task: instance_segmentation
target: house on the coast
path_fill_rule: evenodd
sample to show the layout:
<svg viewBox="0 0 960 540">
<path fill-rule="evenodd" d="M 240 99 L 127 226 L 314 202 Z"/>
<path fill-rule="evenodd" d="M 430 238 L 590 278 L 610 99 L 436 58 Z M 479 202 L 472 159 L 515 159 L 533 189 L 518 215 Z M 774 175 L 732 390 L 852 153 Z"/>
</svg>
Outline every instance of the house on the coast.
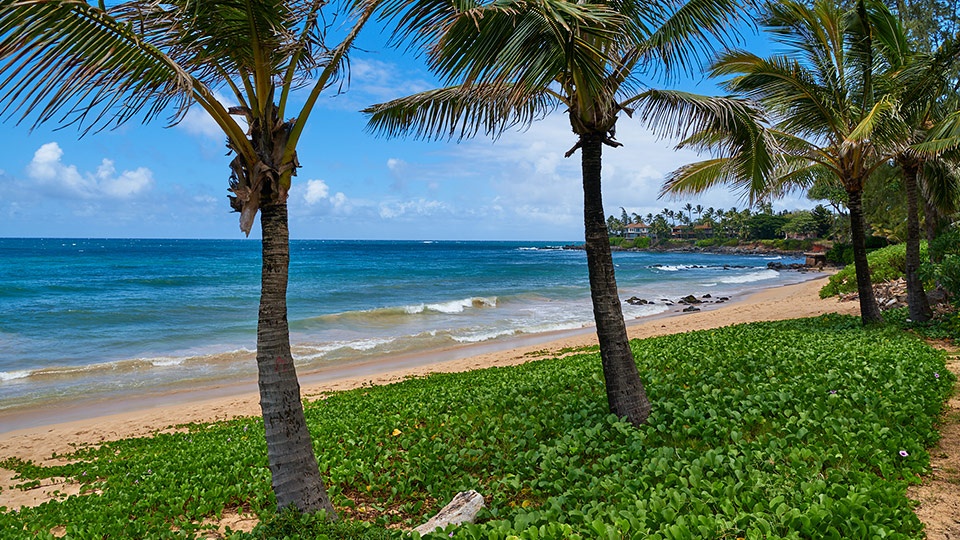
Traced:
<svg viewBox="0 0 960 540">
<path fill-rule="evenodd" d="M 634 223 L 628 224 L 625 228 L 625 239 L 634 239 L 644 237 L 648 237 L 650 234 L 649 226 L 641 222 L 639 223 Z"/>
<path fill-rule="evenodd" d="M 713 226 L 710 224 L 701 224 L 694 227 L 695 236 L 698 238 L 710 238 L 713 234 Z"/>
</svg>

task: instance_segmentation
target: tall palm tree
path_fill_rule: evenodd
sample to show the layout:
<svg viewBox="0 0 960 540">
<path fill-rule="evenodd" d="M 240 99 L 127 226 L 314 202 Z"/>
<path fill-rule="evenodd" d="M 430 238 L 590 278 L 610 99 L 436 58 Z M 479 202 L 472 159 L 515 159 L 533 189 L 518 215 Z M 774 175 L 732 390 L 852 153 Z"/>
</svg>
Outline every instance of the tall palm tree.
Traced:
<svg viewBox="0 0 960 540">
<path fill-rule="evenodd" d="M 424 37 L 430 64 L 447 86 L 367 108 L 371 129 L 381 134 L 441 138 L 471 136 L 481 131 L 494 136 L 515 125 L 526 125 L 561 107 L 566 112 L 576 140 L 566 157 L 581 150 L 585 240 L 592 300 L 610 411 L 636 425 L 643 423 L 651 410 L 627 339 L 604 218 L 601 191 L 602 148 L 623 146 L 615 138 L 616 123 L 638 97 L 639 77 L 645 69 L 653 67 L 673 72 L 692 68 L 701 54 L 711 49 L 711 38 L 729 37 L 730 20 L 739 8 L 739 0 L 576 2 L 548 0 L 465 1 L 417 12 L 415 16 L 434 24 Z"/>
<path fill-rule="evenodd" d="M 935 54 L 917 53 L 905 47 L 884 51 L 899 83 L 900 95 L 900 114 L 907 123 L 911 131 L 909 142 L 914 143 L 925 141 L 930 130 L 940 121 L 949 115 L 949 108 L 956 110 L 956 97 L 949 76 L 957 62 L 960 44 L 952 40 L 945 43 Z M 919 273 L 921 261 L 920 256 L 920 238 L 919 201 L 921 197 L 921 179 L 930 176 L 930 182 L 923 182 L 927 186 L 947 187 L 952 183 L 933 181 L 939 177 L 949 179 L 951 168 L 946 160 L 955 156 L 931 154 L 919 151 L 914 147 L 907 147 L 894 158 L 902 171 L 905 186 L 907 210 L 907 227 L 905 268 L 909 317 L 918 323 L 932 319 L 932 312 Z M 931 215 L 928 219 L 936 219 Z"/>
<path fill-rule="evenodd" d="M 887 50 L 902 46 L 902 33 L 897 20 L 879 0 L 858 0 L 851 10 L 825 0 L 808 3 L 795 0 L 769 4 L 763 24 L 786 52 L 766 59 L 741 50 L 722 54 L 712 67 L 712 75 L 730 77 L 725 84 L 734 97 L 714 98 L 676 93 L 651 93 L 644 105 L 644 115 L 674 121 L 664 132 L 688 137 L 681 143 L 720 153 L 718 157 L 682 167 L 671 175 L 663 189 L 681 196 L 701 192 L 716 184 L 730 184 L 746 193 L 752 201 L 775 197 L 796 186 L 809 187 L 818 178 L 835 177 L 843 186 L 847 195 L 862 321 L 866 324 L 882 321 L 873 291 L 866 258 L 865 231 L 861 199 L 863 187 L 872 172 L 894 158 L 906 146 L 906 127 L 896 114 L 897 98 L 892 79 L 880 76 L 888 70 L 883 57 L 877 55 L 878 43 Z"/>
<path fill-rule="evenodd" d="M 248 235 L 259 211 L 262 235 L 262 281 L 257 336 L 257 359 L 261 404 L 273 487 L 279 507 L 294 506 L 305 512 L 324 509 L 332 520 L 337 518 L 321 479 L 302 407 L 299 385 L 290 349 L 286 301 L 289 260 L 287 194 L 298 165 L 296 148 L 319 94 L 340 76 L 345 56 L 361 28 L 372 14 L 372 5 L 360 13 L 343 41 L 331 49 L 324 45 L 325 27 L 321 10 L 327 3 L 314 0 L 170 0 L 165 2 L 134 0 L 110 6 L 93 6 L 82 0 L 3 0 L 0 8 L 0 99 L 8 112 L 17 113 L 21 121 L 33 115 L 35 123 L 75 124 L 85 132 L 115 126 L 137 117 L 147 122 L 168 111 L 171 124 L 181 120 L 192 105 L 202 108 L 222 130 L 235 157 L 230 163 L 231 207 L 240 213 L 240 228 Z M 298 111 L 292 110 L 291 90 L 307 88 L 306 99 Z M 214 97 L 217 90 L 226 91 L 240 105 L 227 108 Z"/>
</svg>

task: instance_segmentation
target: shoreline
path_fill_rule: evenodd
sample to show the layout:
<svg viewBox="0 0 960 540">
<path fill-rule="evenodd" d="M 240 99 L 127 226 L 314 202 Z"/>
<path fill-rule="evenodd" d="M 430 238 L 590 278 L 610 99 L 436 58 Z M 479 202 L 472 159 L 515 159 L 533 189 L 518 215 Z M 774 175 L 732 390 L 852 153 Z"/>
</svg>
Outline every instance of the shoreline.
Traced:
<svg viewBox="0 0 960 540">
<path fill-rule="evenodd" d="M 180 383 L 146 387 L 140 394 L 128 388 L 95 392 L 86 397 L 76 396 L 18 405 L 0 410 L 0 436 L 8 432 L 41 428 L 48 425 L 87 420 L 114 414 L 118 411 L 132 413 L 197 401 L 227 398 L 258 393 L 255 370 L 244 375 L 232 374 L 218 380 L 187 380 Z M 521 333 L 487 341 L 445 345 L 432 348 L 359 357 L 321 365 L 297 365 L 298 377 L 302 387 L 350 378 L 374 376 L 381 373 L 414 369 L 480 356 L 507 352 L 517 349 L 543 345 L 560 340 L 566 342 L 581 335 L 596 342 L 593 323 L 579 327 L 532 333 Z M 660 299 L 667 304 L 662 311 L 625 320 L 628 328 L 656 320 L 691 314 L 682 310 L 696 308 L 693 312 L 714 310 L 733 305 L 748 298 L 758 290 L 783 287 L 788 285 L 775 285 L 742 292 L 724 299 L 711 298 L 694 305 L 686 304 L 683 299 Z M 800 284 L 823 276 L 821 272 L 809 271 Z"/>
<path fill-rule="evenodd" d="M 40 463 L 57 463 L 51 456 L 71 452 L 82 446 L 99 444 L 105 441 L 149 435 L 180 424 L 217 422 L 233 418 L 260 415 L 256 381 L 233 385 L 225 385 L 168 393 L 155 397 L 126 399 L 136 409 L 114 412 L 125 404 L 114 401 L 49 412 L 46 422 L 0 433 L 0 458 L 15 457 Z M 329 392 L 390 383 L 441 372 L 457 372 L 499 366 L 506 366 L 563 355 L 562 350 L 596 345 L 596 335 L 591 326 L 583 329 L 528 336 L 493 344 L 477 344 L 431 352 L 405 355 L 300 374 L 301 393 L 304 398 L 316 399 Z M 857 314 L 857 302 L 838 302 L 836 298 L 820 299 L 817 294 L 828 274 L 821 275 L 800 283 L 759 290 L 723 304 L 710 304 L 698 312 L 682 313 L 677 305 L 668 311 L 628 322 L 628 335 L 633 339 L 721 327 L 740 323 L 808 317 L 830 312 Z M 28 411 L 19 414 L 43 416 L 44 411 Z"/>
</svg>

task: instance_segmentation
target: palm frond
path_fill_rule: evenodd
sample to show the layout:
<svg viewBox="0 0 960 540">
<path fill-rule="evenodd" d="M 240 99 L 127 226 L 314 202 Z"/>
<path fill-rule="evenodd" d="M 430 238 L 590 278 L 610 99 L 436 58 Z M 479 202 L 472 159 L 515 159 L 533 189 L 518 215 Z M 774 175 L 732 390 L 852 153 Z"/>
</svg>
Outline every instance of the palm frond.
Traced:
<svg viewBox="0 0 960 540">
<path fill-rule="evenodd" d="M 642 28 L 655 27 L 654 31 L 640 41 L 642 49 L 650 60 L 658 60 L 657 68 L 662 67 L 668 75 L 674 72 L 689 74 L 698 73 L 704 62 L 716 53 L 716 48 L 740 42 L 741 37 L 737 29 L 738 23 L 746 18 L 748 8 L 745 2 L 738 0 L 691 0 L 684 2 L 655 4 L 643 3 L 644 11 L 652 12 L 651 23 Z M 671 12 L 664 8 L 678 4 L 677 8 Z"/>
<path fill-rule="evenodd" d="M 686 139 L 701 133 L 719 137 L 736 145 L 740 141 L 758 136 L 767 122 L 762 112 L 750 101 L 731 97 L 715 97 L 703 96 L 681 91 L 650 90 L 625 103 L 635 107 L 640 119 L 652 129 L 655 135 L 662 138 L 679 138 Z M 730 150 L 721 146 L 718 150 L 722 152 Z"/>
<path fill-rule="evenodd" d="M 880 97 L 869 111 L 862 117 L 860 121 L 846 137 L 846 141 L 855 142 L 871 141 L 877 146 L 883 147 L 895 144 L 901 146 L 910 138 L 910 130 L 900 119 L 897 115 L 899 102 L 896 95 L 886 94 Z"/>
<path fill-rule="evenodd" d="M 471 137 L 479 132 L 495 136 L 512 127 L 528 125 L 535 120 L 543 117 L 556 108 L 557 101 L 546 92 L 530 96 L 527 101 L 517 104 L 512 87 L 496 85 L 459 85 L 424 92 L 366 108 L 362 112 L 368 116 L 367 129 L 374 133 L 389 136 L 409 135 L 421 139 L 462 139 Z"/>
<path fill-rule="evenodd" d="M 699 195 L 712 188 L 726 185 L 735 184 L 739 181 L 736 176 L 732 174 L 730 157 L 721 157 L 701 161 L 685 165 L 671 172 L 661 187 L 658 198 L 666 196 L 677 198 Z"/>
<path fill-rule="evenodd" d="M 955 160 L 927 160 L 920 178 L 920 184 L 924 198 L 945 215 L 954 214 L 960 207 L 960 168 Z"/>
<path fill-rule="evenodd" d="M 502 0 L 491 5 L 461 14 L 449 26 L 443 36 L 430 51 L 430 65 L 449 84 L 511 83 L 518 92 L 535 91 L 574 76 L 578 77 L 576 90 L 583 95 L 595 95 L 605 92 L 607 76 L 613 64 L 602 44 L 618 39 L 626 19 L 602 4 L 580 4 L 559 0 L 537 0 L 519 5 L 511 0 Z"/>
<path fill-rule="evenodd" d="M 945 118 L 928 131 L 926 139 L 922 142 L 911 146 L 912 150 L 931 156 L 938 156 L 950 151 L 956 150 L 960 145 L 960 111 L 957 111 Z"/>
<path fill-rule="evenodd" d="M 11 0 L 0 4 L 0 96 L 4 114 L 22 121 L 35 114 L 34 126 L 52 120 L 65 125 L 77 124 L 85 131 L 119 125 L 141 113 L 145 122 L 155 117 L 174 104 L 173 122 L 188 110 L 195 82 L 191 74 L 135 32 L 135 28 L 80 0 L 57 0 L 41 2 L 34 0 Z"/>
</svg>

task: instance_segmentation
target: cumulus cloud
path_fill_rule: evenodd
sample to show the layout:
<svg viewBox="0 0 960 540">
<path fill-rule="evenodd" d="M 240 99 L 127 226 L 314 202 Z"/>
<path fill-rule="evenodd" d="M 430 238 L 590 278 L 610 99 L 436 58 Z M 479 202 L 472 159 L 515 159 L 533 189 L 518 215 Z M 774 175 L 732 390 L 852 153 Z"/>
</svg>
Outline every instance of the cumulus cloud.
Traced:
<svg viewBox="0 0 960 540">
<path fill-rule="evenodd" d="M 132 170 L 125 170 L 118 174 L 114 162 L 104 157 L 96 171 L 83 173 L 76 166 L 62 163 L 63 151 L 55 141 L 43 145 L 36 151 L 26 171 L 29 178 L 51 191 L 56 195 L 86 199 L 102 198 L 115 199 L 131 199 L 151 189 L 153 185 L 153 175 L 150 169 L 143 167 Z"/>
<path fill-rule="evenodd" d="M 302 197 L 308 206 L 327 205 L 336 210 L 345 208 L 348 204 L 348 200 L 345 194 L 341 192 L 331 195 L 329 187 L 323 180 L 316 179 L 307 181 L 306 187 L 306 191 Z"/>
</svg>

